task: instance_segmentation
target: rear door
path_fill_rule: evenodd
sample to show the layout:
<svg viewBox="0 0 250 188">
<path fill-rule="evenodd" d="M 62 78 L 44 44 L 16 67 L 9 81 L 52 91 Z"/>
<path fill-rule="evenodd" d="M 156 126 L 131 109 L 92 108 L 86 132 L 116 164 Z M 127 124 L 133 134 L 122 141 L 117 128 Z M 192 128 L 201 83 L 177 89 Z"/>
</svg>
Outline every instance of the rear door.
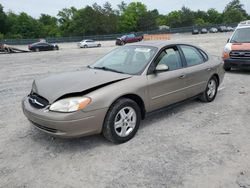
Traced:
<svg viewBox="0 0 250 188">
<path fill-rule="evenodd" d="M 167 105 L 172 104 L 184 100 L 185 96 L 182 91 L 185 90 L 186 85 L 185 78 L 185 74 L 183 68 L 184 65 L 178 48 L 176 46 L 172 46 L 164 49 L 162 51 L 158 56 L 149 69 L 154 70 L 156 66 L 159 64 L 165 64 L 169 67 L 168 71 L 158 73 L 150 72 L 147 76 L 148 86 L 148 90 L 150 105 L 150 110 L 155 110 L 163 107 Z"/>
<path fill-rule="evenodd" d="M 192 97 L 199 94 L 205 90 L 206 86 L 207 83 L 213 68 L 209 65 L 208 60 L 208 56 L 201 50 L 195 47 L 188 45 L 179 45 L 180 50 L 182 55 L 183 55 L 185 62 L 185 69 L 184 67 L 185 75 L 185 79 L 187 87 L 185 91 L 185 97 L 187 98 Z"/>
</svg>

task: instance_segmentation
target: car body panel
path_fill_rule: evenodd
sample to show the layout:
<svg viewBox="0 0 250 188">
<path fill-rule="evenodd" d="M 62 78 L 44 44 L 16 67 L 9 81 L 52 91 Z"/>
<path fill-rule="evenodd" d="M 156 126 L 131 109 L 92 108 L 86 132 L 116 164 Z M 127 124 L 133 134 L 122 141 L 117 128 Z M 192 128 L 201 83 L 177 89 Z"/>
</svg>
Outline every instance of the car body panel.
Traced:
<svg viewBox="0 0 250 188">
<path fill-rule="evenodd" d="M 117 73 L 98 70 L 85 68 L 84 70 L 80 71 L 71 72 L 58 74 L 34 81 L 33 88 L 33 92 L 34 92 L 45 98 L 51 103 L 66 94 L 77 93 L 83 92 L 84 91 L 101 85 L 131 77 L 130 75 L 121 74 Z M 88 79 L 94 77 L 96 79 Z M 47 84 L 50 83 L 49 85 Z"/>
<path fill-rule="evenodd" d="M 52 112 L 46 109 L 42 109 L 38 110 L 32 107 L 28 101 L 25 97 L 22 102 L 23 111 L 24 113 L 36 128 L 40 129 L 40 130 L 52 135 L 55 136 L 67 138 L 74 137 L 84 136 L 101 133 L 102 127 L 103 120 L 108 109 L 106 108 L 88 112 L 80 111 L 73 113 L 60 113 Z"/>
<path fill-rule="evenodd" d="M 134 97 L 138 98 L 143 102 L 138 106 L 146 113 L 153 111 L 168 105 L 176 103 L 199 94 L 204 91 L 209 79 L 214 75 L 218 75 L 220 84 L 222 82 L 224 75 L 223 62 L 209 55 L 208 60 L 201 64 L 190 67 L 186 67 L 183 61 L 183 68 L 177 70 L 155 73 L 148 71 L 163 48 L 170 46 L 183 44 L 168 42 L 157 42 L 151 41 L 149 42 L 140 42 L 138 45 L 150 46 L 157 47 L 158 51 L 155 56 L 148 64 L 144 71 L 139 75 L 130 75 L 117 73 L 104 70 L 99 70 L 87 68 L 82 71 L 64 73 L 42 79 L 36 80 L 33 85 L 31 93 L 35 93 L 47 99 L 49 104 L 44 108 L 38 109 L 31 105 L 28 96 L 23 99 L 22 105 L 24 113 L 29 120 L 39 129 L 54 136 L 67 137 L 74 137 L 101 133 L 106 114 L 114 102 L 121 97 Z M 82 110 L 70 113 L 53 112 L 49 110 L 50 105 L 57 100 L 71 95 L 76 96 L 82 96 L 91 98 L 91 102 Z"/>
</svg>

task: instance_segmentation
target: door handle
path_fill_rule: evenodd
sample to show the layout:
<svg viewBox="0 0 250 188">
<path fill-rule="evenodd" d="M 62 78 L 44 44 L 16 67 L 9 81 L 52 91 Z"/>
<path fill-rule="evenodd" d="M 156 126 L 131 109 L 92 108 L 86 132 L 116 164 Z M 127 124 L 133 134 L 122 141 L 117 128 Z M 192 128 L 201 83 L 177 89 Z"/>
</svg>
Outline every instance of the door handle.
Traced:
<svg viewBox="0 0 250 188">
<path fill-rule="evenodd" d="M 179 76 L 179 79 L 182 79 L 186 77 L 186 76 L 187 75 L 183 74 Z"/>
</svg>

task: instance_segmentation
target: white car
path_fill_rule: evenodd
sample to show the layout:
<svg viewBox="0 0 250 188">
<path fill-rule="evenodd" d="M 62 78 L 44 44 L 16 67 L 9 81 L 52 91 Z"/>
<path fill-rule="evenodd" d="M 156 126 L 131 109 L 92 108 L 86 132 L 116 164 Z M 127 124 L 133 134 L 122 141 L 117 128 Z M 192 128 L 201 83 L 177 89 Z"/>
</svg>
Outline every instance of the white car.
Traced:
<svg viewBox="0 0 250 188">
<path fill-rule="evenodd" d="M 84 40 L 82 41 L 78 43 L 77 42 L 78 47 L 82 48 L 97 47 L 101 47 L 101 44 L 96 42 L 97 41 L 91 40 Z"/>
</svg>

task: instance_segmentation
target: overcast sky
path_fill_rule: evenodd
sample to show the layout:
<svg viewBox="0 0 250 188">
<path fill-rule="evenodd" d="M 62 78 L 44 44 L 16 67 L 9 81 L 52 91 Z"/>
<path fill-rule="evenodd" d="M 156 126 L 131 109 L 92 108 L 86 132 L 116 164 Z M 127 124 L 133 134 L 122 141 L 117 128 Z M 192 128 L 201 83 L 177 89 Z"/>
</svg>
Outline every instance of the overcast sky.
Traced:
<svg viewBox="0 0 250 188">
<path fill-rule="evenodd" d="M 87 5 L 91 5 L 96 2 L 102 6 L 107 0 L 0 0 L 0 4 L 4 5 L 4 10 L 7 11 L 11 10 L 16 13 L 25 12 L 34 17 L 38 18 L 41 13 L 43 13 L 51 15 L 56 16 L 59 10 L 73 6 L 79 9 Z M 166 14 L 174 10 L 179 10 L 183 6 L 189 7 L 193 10 L 206 10 L 210 8 L 214 8 L 221 12 L 225 6 L 231 0 L 146 0 L 140 1 L 147 5 L 148 9 L 158 9 L 161 14 Z M 248 13 L 250 13 L 250 0 L 241 0 L 241 2 L 244 6 Z M 109 1 L 115 8 L 118 6 L 115 6 L 121 2 L 121 0 L 111 0 Z M 132 0 L 123 0 L 127 3 L 133 2 Z"/>
</svg>

